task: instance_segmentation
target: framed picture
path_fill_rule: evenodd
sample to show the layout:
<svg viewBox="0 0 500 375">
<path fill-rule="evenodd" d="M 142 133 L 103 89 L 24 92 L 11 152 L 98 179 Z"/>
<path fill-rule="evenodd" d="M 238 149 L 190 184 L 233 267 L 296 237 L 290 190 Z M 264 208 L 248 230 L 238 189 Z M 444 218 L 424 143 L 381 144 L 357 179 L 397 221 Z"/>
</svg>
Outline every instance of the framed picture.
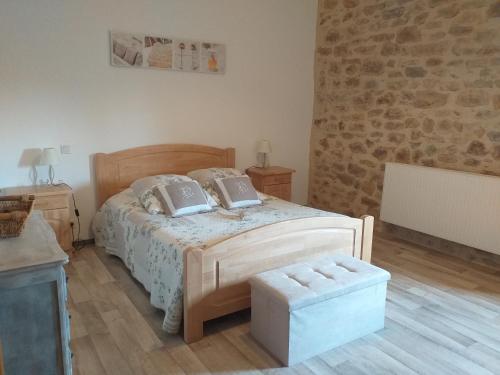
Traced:
<svg viewBox="0 0 500 375">
<path fill-rule="evenodd" d="M 172 69 L 173 63 L 173 44 L 171 39 L 160 37 L 151 36 L 147 35 L 145 38 L 143 53 L 144 59 L 143 66 L 149 68 L 168 69 Z"/>
<path fill-rule="evenodd" d="M 200 43 L 195 41 L 183 40 L 179 39 L 174 41 L 174 70 L 181 71 L 192 72 L 196 72 L 200 71 Z"/>
<path fill-rule="evenodd" d="M 133 33 L 118 31 L 110 31 L 111 49 L 111 65 L 119 67 L 132 67 L 158 69 L 188 72 L 197 72 L 215 74 L 225 74 L 226 60 L 225 44 L 206 42 L 184 39 L 176 39 L 168 37 L 137 33 Z"/>
<path fill-rule="evenodd" d="M 143 63 L 144 37 L 145 35 L 119 32 L 111 32 L 111 64 L 115 66 L 142 67 Z"/>
<path fill-rule="evenodd" d="M 218 73 L 220 74 L 225 72 L 225 45 L 216 43 L 202 42 L 201 45 L 201 66 L 200 71 L 204 73 Z"/>
</svg>

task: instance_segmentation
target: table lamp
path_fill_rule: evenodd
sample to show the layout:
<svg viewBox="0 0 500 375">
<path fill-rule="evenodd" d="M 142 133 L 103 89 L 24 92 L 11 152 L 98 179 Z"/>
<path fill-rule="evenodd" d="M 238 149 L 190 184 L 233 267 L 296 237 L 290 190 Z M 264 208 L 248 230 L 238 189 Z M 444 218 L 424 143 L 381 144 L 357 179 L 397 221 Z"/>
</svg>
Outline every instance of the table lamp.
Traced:
<svg viewBox="0 0 500 375">
<path fill-rule="evenodd" d="M 50 184 L 53 185 L 54 177 L 55 177 L 54 170 L 53 166 L 58 164 L 60 160 L 59 154 L 55 148 L 44 148 L 42 152 L 40 160 L 38 164 L 42 166 L 49 166 L 49 176 Z"/>
<path fill-rule="evenodd" d="M 267 168 L 270 166 L 268 154 L 272 152 L 271 144 L 269 140 L 260 140 L 258 143 L 257 148 L 257 152 L 260 156 L 260 160 L 259 167 L 263 168 Z"/>
</svg>

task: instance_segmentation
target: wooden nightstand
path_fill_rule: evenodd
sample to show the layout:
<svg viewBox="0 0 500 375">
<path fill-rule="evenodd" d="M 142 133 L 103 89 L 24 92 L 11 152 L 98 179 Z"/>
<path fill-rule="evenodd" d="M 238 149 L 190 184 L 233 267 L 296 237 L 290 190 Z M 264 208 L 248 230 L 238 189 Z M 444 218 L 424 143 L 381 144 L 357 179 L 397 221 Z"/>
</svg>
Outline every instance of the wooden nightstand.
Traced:
<svg viewBox="0 0 500 375">
<path fill-rule="evenodd" d="M 49 185 L 45 186 L 25 186 L 6 188 L 0 190 L 0 195 L 20 195 L 27 194 L 35 196 L 34 210 L 41 210 L 45 219 L 53 229 L 57 237 L 58 242 L 62 249 L 69 253 L 73 252 L 72 239 L 71 218 L 70 199 L 72 191 L 67 185 Z"/>
<path fill-rule="evenodd" d="M 263 193 L 275 196 L 281 199 L 289 201 L 291 200 L 291 177 L 295 170 L 277 166 L 267 168 L 251 167 L 246 170 L 246 172 L 250 177 L 255 188 Z"/>
</svg>

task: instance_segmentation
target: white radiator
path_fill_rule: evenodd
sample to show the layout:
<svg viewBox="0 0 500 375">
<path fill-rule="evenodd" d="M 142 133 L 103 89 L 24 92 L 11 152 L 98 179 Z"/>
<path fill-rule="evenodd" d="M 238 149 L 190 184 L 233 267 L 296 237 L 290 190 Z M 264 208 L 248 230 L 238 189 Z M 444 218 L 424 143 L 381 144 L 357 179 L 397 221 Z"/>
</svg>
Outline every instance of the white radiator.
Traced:
<svg viewBox="0 0 500 375">
<path fill-rule="evenodd" d="M 386 163 L 381 211 L 381 220 L 390 223 L 493 253 L 500 254 L 500 178 L 496 177 L 441 169 L 394 163 Z"/>
</svg>

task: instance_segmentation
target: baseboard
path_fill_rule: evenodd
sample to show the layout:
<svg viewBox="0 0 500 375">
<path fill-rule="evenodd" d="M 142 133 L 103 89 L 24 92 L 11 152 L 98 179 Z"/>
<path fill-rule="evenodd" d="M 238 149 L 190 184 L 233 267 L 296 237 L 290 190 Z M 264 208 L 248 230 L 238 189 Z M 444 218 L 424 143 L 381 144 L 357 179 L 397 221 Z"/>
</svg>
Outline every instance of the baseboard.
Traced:
<svg viewBox="0 0 500 375">
<path fill-rule="evenodd" d="M 87 240 L 74 241 L 72 244 L 75 249 L 80 249 L 86 246 L 92 245 L 96 244 L 95 243 L 94 239 L 85 239 Z"/>
<path fill-rule="evenodd" d="M 382 223 L 379 228 L 382 235 L 383 234 L 390 235 L 399 239 L 403 240 L 432 249 L 445 254 L 454 256 L 470 262 L 491 267 L 491 266 L 500 267 L 500 255 L 484 251 L 464 245 L 409 229 L 392 224 L 386 223 Z"/>
</svg>

